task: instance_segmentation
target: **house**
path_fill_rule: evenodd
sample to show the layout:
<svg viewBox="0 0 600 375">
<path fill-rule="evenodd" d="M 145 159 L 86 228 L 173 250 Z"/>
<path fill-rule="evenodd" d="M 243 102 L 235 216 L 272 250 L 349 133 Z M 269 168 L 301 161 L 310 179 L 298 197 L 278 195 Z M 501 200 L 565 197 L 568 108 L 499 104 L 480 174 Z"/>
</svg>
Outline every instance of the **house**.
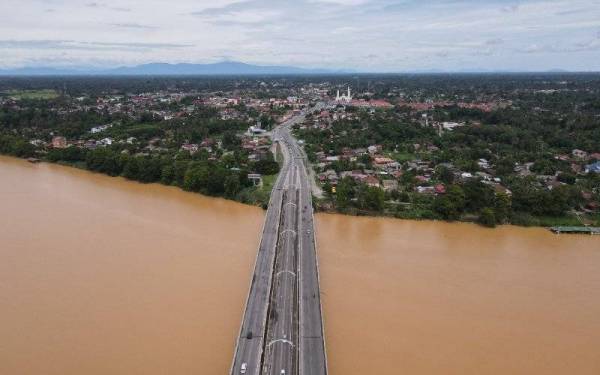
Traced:
<svg viewBox="0 0 600 375">
<path fill-rule="evenodd" d="M 582 160 L 587 159 L 588 155 L 585 151 L 577 149 L 573 149 L 572 152 L 573 157 L 577 158 Z"/>
<path fill-rule="evenodd" d="M 479 178 L 486 181 L 491 181 L 493 180 L 493 176 L 487 173 L 483 172 L 476 172 L 475 175 Z"/>
<path fill-rule="evenodd" d="M 599 161 L 592 164 L 586 166 L 585 171 L 587 173 L 600 173 L 600 161 Z"/>
<path fill-rule="evenodd" d="M 402 178 L 403 172 L 400 170 L 394 170 L 396 171 L 392 171 L 391 174 L 394 178 L 399 179 L 401 176 Z"/>
<path fill-rule="evenodd" d="M 67 141 L 65 137 L 60 136 L 56 136 L 52 138 L 52 142 L 51 143 L 53 148 L 66 148 L 67 146 Z"/>
<path fill-rule="evenodd" d="M 104 131 L 113 126 L 109 124 L 106 125 L 103 125 L 92 127 L 90 131 L 93 134 L 99 133 Z"/>
<path fill-rule="evenodd" d="M 397 168 L 399 165 L 393 160 L 387 157 L 374 157 L 373 160 L 374 166 L 377 168 L 385 168 L 383 167 Z"/>
<path fill-rule="evenodd" d="M 398 181 L 394 180 L 383 180 L 383 187 L 384 191 L 388 192 L 389 191 L 394 191 L 398 190 Z"/>
<path fill-rule="evenodd" d="M 444 194 L 446 193 L 446 189 L 444 185 L 442 184 L 438 184 L 434 186 L 434 190 L 436 194 Z"/>
<path fill-rule="evenodd" d="M 379 180 L 374 176 L 370 175 L 365 178 L 364 178 L 363 182 L 367 185 L 371 187 L 375 187 L 379 188 L 380 186 Z"/>
<path fill-rule="evenodd" d="M 85 142 L 83 147 L 90 150 L 96 149 L 97 145 L 97 142 L 94 140 L 89 140 Z"/>
<path fill-rule="evenodd" d="M 198 144 L 193 144 L 185 143 L 181 146 L 181 150 L 190 152 L 192 154 L 197 152 L 199 148 Z"/>
<path fill-rule="evenodd" d="M 489 169 L 490 167 L 489 161 L 483 158 L 480 158 L 477 163 L 479 167 L 485 170 Z"/>
<path fill-rule="evenodd" d="M 255 126 L 251 126 L 248 130 L 248 134 L 252 135 L 256 135 L 263 134 L 267 132 L 266 130 L 261 128 L 259 123 Z"/>
<path fill-rule="evenodd" d="M 415 178 L 418 183 L 426 183 L 430 181 L 430 177 L 425 176 L 421 175 L 416 175 Z"/>
<path fill-rule="evenodd" d="M 255 186 L 262 186 L 262 182 L 263 183 L 261 174 L 253 173 L 249 173 L 247 176 L 248 180 L 250 180 L 253 184 Z"/>
<path fill-rule="evenodd" d="M 435 188 L 432 186 L 417 186 L 416 189 L 417 192 L 421 194 L 435 194 Z"/>
<path fill-rule="evenodd" d="M 383 149 L 384 148 L 380 145 L 372 145 L 367 148 L 367 149 L 370 154 L 375 154 L 381 152 Z"/>
<path fill-rule="evenodd" d="M 31 140 L 30 143 L 31 144 L 37 147 L 45 146 L 46 144 L 47 143 L 42 140 L 38 139 L 33 139 L 35 140 Z"/>
<path fill-rule="evenodd" d="M 526 162 L 528 163 L 520 164 L 517 163 L 514 169 L 515 172 L 520 176 L 525 177 L 531 175 L 532 173 L 530 170 L 534 163 L 532 162 Z"/>
<path fill-rule="evenodd" d="M 496 195 L 497 194 L 504 194 L 508 196 L 512 196 L 512 191 L 502 185 L 498 183 L 487 183 L 494 189 Z M 485 180 L 484 183 L 486 183 Z"/>
<path fill-rule="evenodd" d="M 450 122 L 443 122 L 442 124 L 442 128 L 445 130 L 452 130 L 455 128 L 460 127 L 465 125 L 464 123 Z"/>
</svg>

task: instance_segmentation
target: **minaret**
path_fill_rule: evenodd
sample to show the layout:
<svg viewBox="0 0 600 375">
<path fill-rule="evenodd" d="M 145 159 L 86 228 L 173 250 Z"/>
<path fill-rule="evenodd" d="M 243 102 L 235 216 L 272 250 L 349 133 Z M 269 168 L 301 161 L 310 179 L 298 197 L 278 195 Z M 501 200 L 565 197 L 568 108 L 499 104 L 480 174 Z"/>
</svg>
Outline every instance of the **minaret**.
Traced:
<svg viewBox="0 0 600 375">
<path fill-rule="evenodd" d="M 349 86 L 348 85 L 347 94 L 347 100 L 350 101 L 351 99 L 351 90 Z"/>
<path fill-rule="evenodd" d="M 340 94 L 339 89 L 337 90 L 336 101 L 339 101 L 340 99 Z"/>
</svg>

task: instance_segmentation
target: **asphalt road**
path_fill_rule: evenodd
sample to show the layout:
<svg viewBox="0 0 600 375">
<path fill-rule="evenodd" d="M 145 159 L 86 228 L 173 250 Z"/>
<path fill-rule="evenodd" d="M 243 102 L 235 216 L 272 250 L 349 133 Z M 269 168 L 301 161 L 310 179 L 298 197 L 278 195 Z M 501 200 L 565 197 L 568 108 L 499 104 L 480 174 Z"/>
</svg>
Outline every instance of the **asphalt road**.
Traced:
<svg viewBox="0 0 600 375">
<path fill-rule="evenodd" d="M 273 138 L 279 142 L 284 158 L 283 165 L 272 192 L 243 319 L 230 374 L 305 374 L 318 375 L 327 373 L 327 368 L 319 288 L 318 268 L 315 246 L 311 188 L 303 152 L 290 133 L 290 127 L 304 119 L 303 113 L 290 119 L 273 131 Z"/>
</svg>

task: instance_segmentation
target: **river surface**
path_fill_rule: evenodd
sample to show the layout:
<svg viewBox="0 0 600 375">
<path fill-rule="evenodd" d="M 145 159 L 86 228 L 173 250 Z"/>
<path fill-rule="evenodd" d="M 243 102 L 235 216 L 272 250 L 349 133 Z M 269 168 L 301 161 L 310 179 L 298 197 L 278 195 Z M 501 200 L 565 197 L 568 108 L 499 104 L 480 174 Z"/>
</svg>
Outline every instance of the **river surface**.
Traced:
<svg viewBox="0 0 600 375">
<path fill-rule="evenodd" d="M 225 374 L 230 366 L 264 217 L 263 210 L 219 199 L 209 198 L 158 185 L 145 185 L 45 163 L 36 165 L 0 156 L 0 374 L 22 375 L 129 374 Z M 505 227 L 492 230 L 472 225 L 324 215 L 317 215 L 316 225 L 329 365 L 331 375 L 404 374 L 600 374 L 600 237 L 554 235 L 545 230 Z"/>
<path fill-rule="evenodd" d="M 326 214 L 317 218 L 317 233 L 330 374 L 512 374 L 600 374 L 600 236 L 555 235 L 544 229 L 528 229 L 509 226 L 495 229 L 488 229 L 465 223 L 414 222 L 376 218 L 360 218 Z"/>
<path fill-rule="evenodd" d="M 23 161 L 0 157 L 0 375 L 85 375 L 226 374 L 229 368 L 259 240 L 264 215 L 261 209 L 181 191 L 177 189 L 158 185 L 144 185 L 75 169 L 47 164 L 33 165 Z"/>
</svg>

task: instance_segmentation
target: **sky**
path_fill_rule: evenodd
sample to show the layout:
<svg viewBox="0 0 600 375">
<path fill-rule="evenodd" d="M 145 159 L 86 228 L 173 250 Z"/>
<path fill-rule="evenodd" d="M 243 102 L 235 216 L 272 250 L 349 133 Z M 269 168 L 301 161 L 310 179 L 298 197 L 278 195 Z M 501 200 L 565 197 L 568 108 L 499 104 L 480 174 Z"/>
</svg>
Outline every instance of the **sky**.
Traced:
<svg viewBox="0 0 600 375">
<path fill-rule="evenodd" d="M 81 0 L 0 0 L 0 68 L 35 66 L 109 68 L 155 62 L 178 63 L 209 63 L 227 60 L 264 65 L 286 65 L 310 68 L 346 69 L 368 72 L 391 72 L 436 70 L 451 71 L 541 71 L 559 69 L 578 71 L 600 71 L 600 0 L 280 0 Z"/>
</svg>

